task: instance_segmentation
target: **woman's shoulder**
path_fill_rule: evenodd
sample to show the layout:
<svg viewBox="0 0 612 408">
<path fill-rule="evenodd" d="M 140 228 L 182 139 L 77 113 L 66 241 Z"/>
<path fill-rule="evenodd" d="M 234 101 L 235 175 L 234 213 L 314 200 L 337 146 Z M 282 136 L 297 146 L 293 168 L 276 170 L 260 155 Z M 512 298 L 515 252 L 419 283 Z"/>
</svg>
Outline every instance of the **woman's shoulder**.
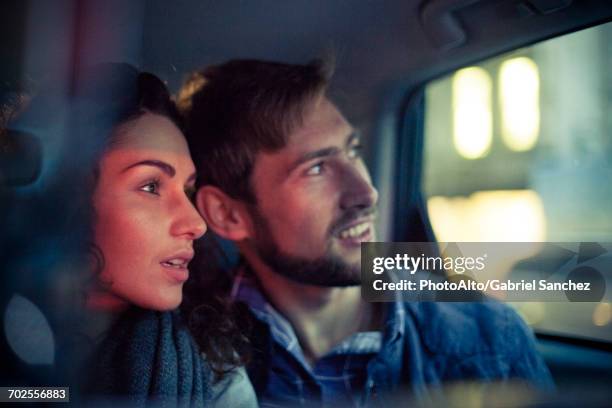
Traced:
<svg viewBox="0 0 612 408">
<path fill-rule="evenodd" d="M 244 367 L 240 366 L 229 371 L 218 381 L 211 386 L 211 393 L 210 406 L 215 407 L 257 408 L 258 404 L 255 392 Z"/>
</svg>

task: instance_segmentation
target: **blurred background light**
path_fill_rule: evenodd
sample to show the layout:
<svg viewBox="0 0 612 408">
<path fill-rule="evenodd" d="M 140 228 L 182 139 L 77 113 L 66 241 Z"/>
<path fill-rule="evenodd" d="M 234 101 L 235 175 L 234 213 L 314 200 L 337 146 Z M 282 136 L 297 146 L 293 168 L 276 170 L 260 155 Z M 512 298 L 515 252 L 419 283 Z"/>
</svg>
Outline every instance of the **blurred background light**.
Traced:
<svg viewBox="0 0 612 408">
<path fill-rule="evenodd" d="M 538 193 L 532 190 L 500 190 L 498 191 L 481 191 L 474 193 L 467 197 L 453 197 L 433 196 L 428 199 L 428 208 L 432 225 L 438 241 L 443 242 L 542 242 L 546 240 L 546 217 L 542 201 Z"/>
<path fill-rule="evenodd" d="M 541 302 L 516 302 L 511 305 L 516 308 L 517 311 L 525 321 L 529 325 L 535 325 L 541 322 L 544 318 L 546 314 L 546 309 Z"/>
<path fill-rule="evenodd" d="M 454 74 L 452 83 L 453 115 L 453 139 L 455 147 L 460 155 L 467 159 L 476 159 L 485 156 L 489 151 L 492 140 L 492 109 L 491 105 L 492 83 L 490 76 L 484 69 L 476 67 L 470 67 L 458 71 Z"/>
<path fill-rule="evenodd" d="M 608 303 L 604 302 L 596 305 L 593 312 L 593 321 L 594 325 L 599 326 L 604 326 L 610 323 L 612 319 L 612 306 Z"/>
<path fill-rule="evenodd" d="M 535 62 L 526 57 L 510 59 L 502 63 L 499 72 L 499 82 L 502 129 L 502 137 L 506 145 L 514 151 L 526 151 L 532 148 L 537 141 L 540 126 L 539 91 L 540 86 L 538 68 Z"/>
</svg>

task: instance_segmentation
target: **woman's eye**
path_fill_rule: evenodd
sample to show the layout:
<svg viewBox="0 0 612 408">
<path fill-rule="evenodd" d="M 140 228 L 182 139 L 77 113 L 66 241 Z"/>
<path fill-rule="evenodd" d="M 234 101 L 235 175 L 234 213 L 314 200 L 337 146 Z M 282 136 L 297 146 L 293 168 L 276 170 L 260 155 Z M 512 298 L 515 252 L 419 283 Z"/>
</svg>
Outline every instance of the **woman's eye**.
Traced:
<svg viewBox="0 0 612 408">
<path fill-rule="evenodd" d="M 319 175 L 323 172 L 324 168 L 324 162 L 318 162 L 318 163 L 312 166 L 306 171 L 306 175 L 308 176 L 312 176 Z"/>
<path fill-rule="evenodd" d="M 158 195 L 159 195 L 159 181 L 157 180 L 153 180 L 140 187 L 140 190 L 151 194 Z"/>
</svg>

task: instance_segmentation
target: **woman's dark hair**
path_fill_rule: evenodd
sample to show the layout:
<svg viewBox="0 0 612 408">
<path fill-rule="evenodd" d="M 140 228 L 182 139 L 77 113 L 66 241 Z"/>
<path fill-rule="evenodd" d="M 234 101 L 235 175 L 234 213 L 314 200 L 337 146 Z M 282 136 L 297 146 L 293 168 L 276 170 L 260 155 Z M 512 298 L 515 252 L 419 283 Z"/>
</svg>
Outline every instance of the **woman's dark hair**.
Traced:
<svg viewBox="0 0 612 408">
<path fill-rule="evenodd" d="M 210 232 L 194 242 L 195 256 L 189 267 L 191 274 L 183 289 L 183 301 L 180 307 L 183 315 L 187 317 L 189 328 L 201 349 L 205 353 L 207 361 L 218 379 L 222 378 L 224 374 L 241 365 L 245 365 L 251 358 L 249 336 L 251 328 L 252 318 L 246 304 L 233 302 L 230 297 L 232 282 L 231 274 L 226 270 L 229 262 L 214 233 Z"/>
<path fill-rule="evenodd" d="M 89 135 L 93 131 L 98 134 L 91 135 L 100 148 L 112 143 L 113 130 L 122 125 L 148 112 L 165 116 L 182 129 L 180 118 L 166 86 L 158 77 L 150 73 L 140 72 L 130 65 L 119 63 L 107 63 L 94 66 L 79 74 L 75 81 L 75 88 L 71 104 L 73 121 L 72 126 L 73 131 L 89 127 Z M 97 132 L 104 131 L 103 136 Z"/>
</svg>

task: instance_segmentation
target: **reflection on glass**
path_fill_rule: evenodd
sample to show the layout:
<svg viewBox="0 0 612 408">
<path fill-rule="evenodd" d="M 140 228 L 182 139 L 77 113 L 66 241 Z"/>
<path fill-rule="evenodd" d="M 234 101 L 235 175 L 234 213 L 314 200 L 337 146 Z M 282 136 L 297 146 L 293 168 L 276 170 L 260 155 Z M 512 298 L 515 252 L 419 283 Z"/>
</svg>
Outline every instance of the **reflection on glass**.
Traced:
<svg viewBox="0 0 612 408">
<path fill-rule="evenodd" d="M 489 75 L 485 70 L 475 67 L 459 70 L 453 77 L 453 109 L 454 143 L 457 150 L 464 158 L 475 159 L 485 156 L 491 146 L 492 136 L 492 119 L 491 96 L 492 82 Z"/>
<path fill-rule="evenodd" d="M 601 303 L 596 305 L 593 312 L 593 323 L 597 326 L 604 326 L 610 323 L 612 319 L 612 306 L 608 303 Z"/>
<path fill-rule="evenodd" d="M 539 99 L 539 77 L 537 65 L 530 59 L 526 57 L 519 57 L 510 59 L 502 63 L 499 73 L 500 101 L 502 117 L 502 137 L 506 145 L 514 151 L 525 151 L 534 147 L 538 137 L 540 122 Z"/>
<path fill-rule="evenodd" d="M 532 325 L 538 324 L 544 320 L 546 313 L 546 309 L 544 305 L 540 302 L 518 302 L 512 304 L 527 324 Z"/>
<path fill-rule="evenodd" d="M 433 196 L 428 199 L 428 209 L 433 228 L 439 242 L 541 242 L 546 240 L 546 222 L 543 204 L 541 198 L 535 191 L 529 190 L 483 191 L 474 193 L 467 197 L 453 197 Z"/>
</svg>

